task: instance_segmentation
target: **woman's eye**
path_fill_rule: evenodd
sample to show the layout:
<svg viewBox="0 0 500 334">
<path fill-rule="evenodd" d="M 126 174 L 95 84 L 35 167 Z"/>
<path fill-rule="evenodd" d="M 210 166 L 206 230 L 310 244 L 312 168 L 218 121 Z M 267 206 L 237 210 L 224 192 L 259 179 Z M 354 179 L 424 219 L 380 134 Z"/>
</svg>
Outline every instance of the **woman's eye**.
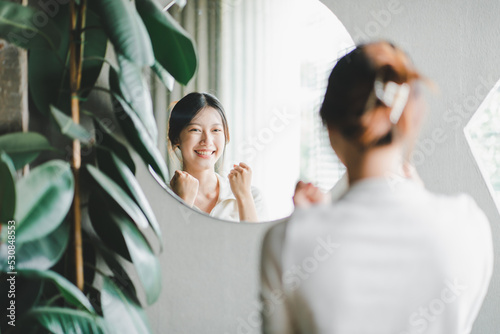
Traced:
<svg viewBox="0 0 500 334">
<path fill-rule="evenodd" d="M 193 129 L 189 130 L 189 132 L 192 132 L 199 131 L 199 129 Z"/>
<path fill-rule="evenodd" d="M 217 132 L 222 132 L 222 130 L 220 129 L 215 129 L 212 131 Z"/>
</svg>

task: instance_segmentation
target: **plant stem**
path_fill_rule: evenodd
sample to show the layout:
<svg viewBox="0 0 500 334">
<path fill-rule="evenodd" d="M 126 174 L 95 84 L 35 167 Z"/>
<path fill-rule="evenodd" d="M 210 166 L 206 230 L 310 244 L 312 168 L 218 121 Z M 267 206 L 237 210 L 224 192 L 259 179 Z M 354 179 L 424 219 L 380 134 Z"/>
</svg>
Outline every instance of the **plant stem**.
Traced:
<svg viewBox="0 0 500 334">
<path fill-rule="evenodd" d="M 54 296 L 45 303 L 45 306 L 51 306 L 54 302 L 64 296 L 62 294 L 58 294 Z"/>
<path fill-rule="evenodd" d="M 70 38 L 70 75 L 71 97 L 71 109 L 72 119 L 76 124 L 80 124 L 80 116 L 78 92 L 81 80 L 83 50 L 82 35 L 81 30 L 84 26 L 86 6 L 86 0 L 82 0 L 80 6 L 75 5 L 75 0 L 72 0 L 70 4 L 71 17 L 70 21 L 71 25 Z M 73 141 L 72 167 L 75 184 L 75 190 L 73 204 L 73 216 L 74 220 L 73 229 L 74 260 L 75 270 L 75 284 L 79 289 L 83 291 L 84 285 L 84 274 L 82 242 L 81 216 L 80 179 L 81 155 L 81 146 L 78 140 Z"/>
</svg>

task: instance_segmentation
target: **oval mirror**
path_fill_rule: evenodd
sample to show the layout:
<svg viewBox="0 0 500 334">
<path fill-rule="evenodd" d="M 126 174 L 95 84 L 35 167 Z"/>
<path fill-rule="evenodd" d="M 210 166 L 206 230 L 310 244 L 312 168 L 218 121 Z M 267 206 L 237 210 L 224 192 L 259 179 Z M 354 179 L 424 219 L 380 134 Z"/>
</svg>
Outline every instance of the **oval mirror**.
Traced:
<svg viewBox="0 0 500 334">
<path fill-rule="evenodd" d="M 352 39 L 342 24 L 332 12 L 318 0 L 295 0 L 213 1 L 188 1 L 184 9 L 174 6 L 168 10 L 195 39 L 198 48 L 199 66 L 196 76 L 186 87 L 176 85 L 167 97 L 167 105 L 172 105 L 186 94 L 194 91 L 211 93 L 219 98 L 225 109 L 229 126 L 230 138 L 219 174 L 226 176 L 235 163 L 246 162 L 252 169 L 252 184 L 263 194 L 267 208 L 267 217 L 260 220 L 274 220 L 288 216 L 293 210 L 292 198 L 296 182 L 300 180 L 312 182 L 324 191 L 330 190 L 344 173 L 344 167 L 338 160 L 330 146 L 326 130 L 322 125 L 318 113 L 325 91 L 328 77 L 337 59 L 355 47 Z M 176 169 L 182 169 L 179 157 L 167 148 L 166 158 L 171 178 Z"/>
</svg>

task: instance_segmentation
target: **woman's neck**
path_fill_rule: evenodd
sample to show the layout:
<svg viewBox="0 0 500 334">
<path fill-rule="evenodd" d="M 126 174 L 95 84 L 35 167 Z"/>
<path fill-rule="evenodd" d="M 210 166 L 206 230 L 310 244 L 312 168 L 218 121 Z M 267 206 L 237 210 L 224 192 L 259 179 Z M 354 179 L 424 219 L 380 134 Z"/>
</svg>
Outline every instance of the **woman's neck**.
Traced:
<svg viewBox="0 0 500 334">
<path fill-rule="evenodd" d="M 368 178 L 376 178 L 389 177 L 397 175 L 402 175 L 402 156 L 400 147 L 392 145 L 381 147 L 373 148 L 365 152 L 352 152 L 345 157 L 345 163 L 348 171 L 349 181 L 350 185 L 360 180 Z"/>
<path fill-rule="evenodd" d="M 184 170 L 197 179 L 199 182 L 198 194 L 208 197 L 213 197 L 216 193 L 217 195 L 218 180 L 214 170 L 208 169 L 200 170 L 196 170 L 190 169 L 185 167 Z"/>
</svg>

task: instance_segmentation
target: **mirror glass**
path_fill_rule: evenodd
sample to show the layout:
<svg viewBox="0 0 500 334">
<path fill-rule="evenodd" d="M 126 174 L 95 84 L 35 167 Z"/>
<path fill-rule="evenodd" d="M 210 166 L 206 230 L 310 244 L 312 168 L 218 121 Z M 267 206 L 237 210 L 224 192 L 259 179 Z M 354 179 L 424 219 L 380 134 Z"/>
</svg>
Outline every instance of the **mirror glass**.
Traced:
<svg viewBox="0 0 500 334">
<path fill-rule="evenodd" d="M 169 94 L 169 104 L 173 104 L 183 96 L 193 91 L 208 92 L 217 96 L 224 106 L 229 124 L 230 142 L 227 146 L 222 169 L 219 173 L 227 176 L 234 163 L 245 162 L 252 168 L 252 183 L 264 196 L 268 213 L 267 221 L 288 216 L 293 210 L 292 198 L 296 182 L 300 179 L 317 185 L 324 191 L 331 189 L 344 173 L 344 168 L 338 160 L 330 146 L 326 130 L 322 125 L 318 113 L 326 88 L 328 76 L 337 59 L 353 48 L 354 44 L 346 29 L 333 13 L 318 0 L 215 0 L 188 1 L 182 10 L 175 6 L 168 10 L 193 37 L 197 44 L 200 64 L 196 76 L 186 87 L 177 86 Z M 174 171 L 181 168 L 178 157 L 171 150 L 167 154 L 167 163 L 172 176 Z"/>
<path fill-rule="evenodd" d="M 500 134 L 498 131 L 500 124 L 500 81 L 498 81 L 477 110 L 464 131 L 483 175 L 488 184 L 491 193 L 498 208 L 500 208 Z M 475 106 L 481 102 L 478 99 L 474 94 L 467 97 L 466 108 L 474 110 Z M 495 82 L 492 77 L 487 80 L 483 81 L 481 88 L 488 88 L 487 83 Z M 460 114 L 454 115 L 459 119 L 453 119 L 453 121 L 460 121 Z"/>
</svg>

